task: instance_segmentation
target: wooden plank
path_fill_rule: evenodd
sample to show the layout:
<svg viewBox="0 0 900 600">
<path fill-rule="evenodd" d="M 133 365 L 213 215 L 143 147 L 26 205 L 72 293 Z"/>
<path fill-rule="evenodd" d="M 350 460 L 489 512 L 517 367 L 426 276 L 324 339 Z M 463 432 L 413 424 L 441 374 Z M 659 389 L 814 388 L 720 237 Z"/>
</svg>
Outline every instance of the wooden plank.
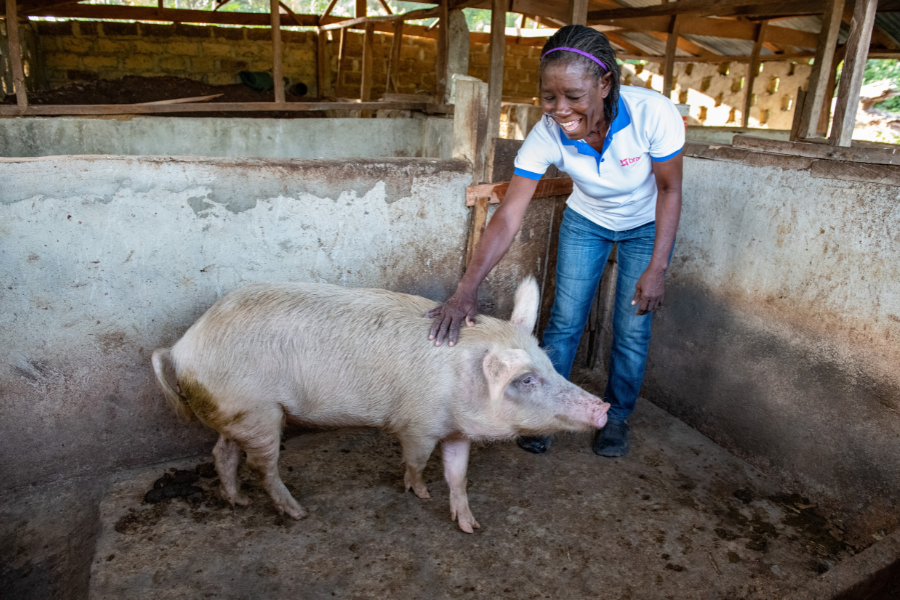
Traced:
<svg viewBox="0 0 900 600">
<path fill-rule="evenodd" d="M 317 94 L 320 98 L 328 95 L 329 81 L 327 69 L 326 50 L 327 34 L 319 28 L 316 33 L 317 48 L 316 57 Z"/>
<path fill-rule="evenodd" d="M 17 11 L 16 0 L 6 0 L 6 19 L 9 60 L 12 71 L 12 76 L 13 88 L 16 95 L 17 103 L 18 107 L 27 107 L 28 103 L 19 33 L 19 27 Z"/>
<path fill-rule="evenodd" d="M 143 106 L 175 104 L 203 102 L 225 95 L 221 93 L 220 94 L 174 99 L 163 100 L 151 102 L 137 103 L 136 104 Z"/>
<path fill-rule="evenodd" d="M 570 0 L 568 18 L 568 23 L 574 25 L 587 25 L 588 0 Z"/>
<path fill-rule="evenodd" d="M 833 146 L 850 147 L 855 123 L 863 77 L 878 0 L 856 0 L 850 32 L 846 44 L 847 53 L 844 62 L 831 133 L 828 142 Z"/>
<path fill-rule="evenodd" d="M 623 37 L 613 32 L 603 32 L 607 37 L 610 42 L 617 45 L 633 55 L 642 56 L 646 54 L 643 50 L 634 45 Z"/>
<path fill-rule="evenodd" d="M 303 26 L 302 22 L 296 13 L 283 1 L 279 1 L 279 6 L 289 15 L 296 26 Z"/>
<path fill-rule="evenodd" d="M 354 15 L 356 18 L 367 17 L 367 4 L 366 0 L 355 0 L 355 10 Z"/>
<path fill-rule="evenodd" d="M 394 14 L 392 10 L 385 0 L 379 0 L 379 2 L 384 9 L 387 13 L 388 15 L 392 15 Z"/>
<path fill-rule="evenodd" d="M 687 39 L 682 37 L 676 37 L 676 44 L 677 48 L 686 52 L 694 56 L 699 56 L 703 57 L 710 56 L 721 56 L 721 55 L 710 51 Z M 668 39 L 669 37 L 667 33 L 655 32 L 648 31 L 647 34 L 668 43 Z"/>
<path fill-rule="evenodd" d="M 766 33 L 768 25 L 768 21 L 763 21 L 757 25 L 757 31 L 753 49 L 748 67 L 748 73 L 745 81 L 746 87 L 742 117 L 742 127 L 748 127 L 751 104 L 752 100 L 754 83 L 759 71 L 759 58 L 760 52 Z"/>
<path fill-rule="evenodd" d="M 390 59 L 387 75 L 386 92 L 399 92 L 400 55 L 402 43 L 404 23 L 401 19 L 400 21 L 395 22 Z"/>
<path fill-rule="evenodd" d="M 492 0 L 490 43 L 489 101 L 488 138 L 499 136 L 501 110 L 505 46 L 505 20 L 507 4 L 507 0 Z"/>
<path fill-rule="evenodd" d="M 330 0 L 330 1 L 325 10 L 321 18 L 322 19 L 326 18 L 329 16 L 336 5 L 338 0 Z"/>
<path fill-rule="evenodd" d="M 478 198 L 488 197 L 493 204 L 502 202 L 511 182 L 492 183 L 470 186 L 466 187 L 466 206 L 474 206 Z M 570 194 L 573 190 L 573 183 L 571 178 L 550 178 L 539 180 L 533 198 L 543 198 Z"/>
<path fill-rule="evenodd" d="M 449 106 L 424 102 L 287 102 L 283 103 L 267 102 L 222 102 L 220 103 L 193 104 L 144 105 L 134 104 L 108 105 L 32 105 L 25 107 L 10 105 L 0 105 L 0 116 L 96 115 L 135 114 L 162 114 L 196 112 L 300 112 L 334 110 L 414 110 L 438 114 L 451 114 L 455 111 Z"/>
<path fill-rule="evenodd" d="M 449 58 L 450 43 L 449 36 L 449 10 L 448 8 L 449 0 L 439 0 L 438 31 L 438 35 L 436 65 L 436 96 L 442 101 L 446 101 L 446 92 L 448 83 L 447 78 L 447 70 Z"/>
<path fill-rule="evenodd" d="M 831 66 L 841 25 L 841 17 L 843 13 L 844 0 L 827 0 L 825 13 L 822 19 L 822 25 L 813 66 L 809 79 L 806 101 L 801 105 L 796 105 L 801 113 L 798 132 L 799 137 L 803 138 L 816 137 L 820 115 L 828 86 L 828 76 L 831 72 Z"/>
<path fill-rule="evenodd" d="M 821 112 L 816 133 L 816 137 L 823 137 L 827 136 L 831 117 L 832 102 L 834 98 L 835 91 L 837 84 L 837 70 L 845 55 L 846 47 L 843 46 L 835 52 L 832 62 L 825 95 L 822 101 Z"/>
<path fill-rule="evenodd" d="M 335 30 L 374 23 L 393 23 L 399 20 L 417 20 L 438 17 L 440 14 L 439 9 L 421 9 L 405 13 L 386 16 L 358 17 L 327 24 L 322 26 L 323 31 Z"/>
<path fill-rule="evenodd" d="M 733 14 L 734 9 L 756 5 L 765 4 L 759 0 L 678 0 L 680 1 L 648 6 L 615 8 L 591 11 L 588 14 L 588 21 L 595 21 L 613 19 L 653 16 L 670 16 L 678 14 L 700 16 L 717 16 Z"/>
<path fill-rule="evenodd" d="M 488 98 L 489 94 L 488 85 L 473 78 L 459 78 L 456 83 L 456 100 L 453 125 L 452 146 L 452 157 L 466 159 L 471 165 L 473 182 L 481 183 L 484 179 L 485 163 L 486 154 L 485 149 L 488 128 Z"/>
<path fill-rule="evenodd" d="M 664 77 L 663 90 L 663 95 L 668 98 L 671 98 L 673 84 L 674 68 L 678 36 L 678 27 L 679 15 L 675 15 L 671 17 L 671 22 L 666 45 L 664 66 L 663 73 Z"/>
<path fill-rule="evenodd" d="M 337 76 L 335 86 L 335 93 L 338 94 L 341 88 L 342 83 L 343 61 L 346 50 L 347 38 L 349 31 L 345 29 L 341 29 L 339 33 L 339 46 L 338 59 Z"/>
<path fill-rule="evenodd" d="M 800 129 L 802 117 L 802 108 L 804 105 L 806 99 L 807 93 L 802 87 L 799 87 L 797 93 L 794 108 L 794 113 L 792 119 L 792 125 L 788 140 L 795 143 L 800 137 Z"/>
<path fill-rule="evenodd" d="M 283 74 L 282 47 L 280 23 L 280 7 L 279 0 L 270 0 L 270 7 L 271 29 L 273 49 L 273 67 L 274 95 L 276 103 L 285 103 L 285 94 Z"/>
<path fill-rule="evenodd" d="M 374 56 L 374 25 L 370 23 L 366 25 L 363 43 L 362 72 L 360 94 L 360 98 L 362 102 L 371 102 L 373 78 Z"/>
<path fill-rule="evenodd" d="M 832 146 L 828 144 L 803 142 L 793 142 L 760 138 L 742 135 L 737 135 L 733 138 L 732 145 L 733 149 L 744 149 L 750 151 L 795 156 L 825 160 L 886 165 L 900 165 L 900 146 L 889 148 L 868 147 L 860 146 L 846 147 Z"/>
<path fill-rule="evenodd" d="M 488 211 L 488 198 L 484 197 L 480 197 L 471 205 L 475 207 L 472 217 L 472 224 L 467 247 L 466 260 L 466 267 L 470 264 L 475 248 L 480 240 L 486 226 Z"/>
<path fill-rule="evenodd" d="M 228 25 L 270 26 L 272 21 L 268 13 L 217 12 L 204 10 L 174 9 L 165 9 L 160 16 L 157 7 L 74 4 L 34 12 L 34 16 L 50 16 L 60 18 L 116 20 L 155 21 Z M 305 26 L 316 26 L 319 18 L 317 15 L 296 15 L 300 22 Z"/>
</svg>

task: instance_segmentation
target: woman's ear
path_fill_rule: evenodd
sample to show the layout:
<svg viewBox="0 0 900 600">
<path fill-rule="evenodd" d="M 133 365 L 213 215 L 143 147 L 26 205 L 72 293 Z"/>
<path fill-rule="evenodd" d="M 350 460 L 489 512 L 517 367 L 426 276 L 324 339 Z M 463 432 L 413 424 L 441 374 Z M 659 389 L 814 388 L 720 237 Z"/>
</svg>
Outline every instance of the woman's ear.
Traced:
<svg viewBox="0 0 900 600">
<path fill-rule="evenodd" d="M 606 99 L 611 90 L 612 82 L 612 75 L 609 71 L 600 78 L 598 82 L 600 86 L 600 90 L 603 98 Z"/>
</svg>

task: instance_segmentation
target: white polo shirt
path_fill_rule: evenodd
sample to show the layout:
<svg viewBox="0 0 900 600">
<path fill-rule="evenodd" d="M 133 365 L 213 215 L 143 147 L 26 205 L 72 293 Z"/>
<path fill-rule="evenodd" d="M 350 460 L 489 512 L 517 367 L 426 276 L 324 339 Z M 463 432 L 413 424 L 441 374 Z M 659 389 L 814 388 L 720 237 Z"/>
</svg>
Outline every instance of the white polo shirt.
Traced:
<svg viewBox="0 0 900 600">
<path fill-rule="evenodd" d="M 617 114 L 611 125 L 601 155 L 585 142 L 568 140 L 560 126 L 547 115 L 529 133 L 515 160 L 515 174 L 538 181 L 550 165 L 554 165 L 573 179 L 573 192 L 566 203 L 569 207 L 595 223 L 614 231 L 628 230 L 654 221 L 657 195 L 656 182 L 651 169 L 651 162 L 664 162 L 677 156 L 685 144 L 685 130 L 683 121 L 672 101 L 655 91 L 629 86 L 621 86 Z"/>
</svg>

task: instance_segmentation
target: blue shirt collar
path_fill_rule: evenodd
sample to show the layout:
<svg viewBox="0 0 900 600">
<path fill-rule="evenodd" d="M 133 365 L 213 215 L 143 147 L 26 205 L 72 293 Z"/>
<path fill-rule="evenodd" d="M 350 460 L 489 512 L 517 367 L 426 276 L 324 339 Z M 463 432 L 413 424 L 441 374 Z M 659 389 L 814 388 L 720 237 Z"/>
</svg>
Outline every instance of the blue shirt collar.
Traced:
<svg viewBox="0 0 900 600">
<path fill-rule="evenodd" d="M 615 134 L 627 127 L 631 124 L 631 117 L 620 94 L 617 104 L 618 109 L 617 114 L 610 127 L 604 143 L 603 152 L 605 153 L 609 147 Z M 579 154 L 587 155 L 595 157 L 599 165 L 602 155 L 598 153 L 588 144 L 582 140 L 570 140 L 565 134 L 561 126 L 557 125 L 563 145 L 574 146 Z"/>
</svg>

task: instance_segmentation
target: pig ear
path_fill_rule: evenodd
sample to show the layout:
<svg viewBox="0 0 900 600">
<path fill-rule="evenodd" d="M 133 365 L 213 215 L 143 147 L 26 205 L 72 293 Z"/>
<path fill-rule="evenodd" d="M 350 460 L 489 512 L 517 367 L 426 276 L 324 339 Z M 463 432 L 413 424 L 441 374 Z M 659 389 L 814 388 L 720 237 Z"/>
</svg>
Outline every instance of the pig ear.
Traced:
<svg viewBox="0 0 900 600">
<path fill-rule="evenodd" d="M 539 294 L 539 290 L 536 282 L 534 278 L 529 276 L 520 284 L 516 292 L 514 308 L 510 322 L 522 331 L 528 334 L 532 333 L 538 316 Z"/>
<path fill-rule="evenodd" d="M 504 390 L 513 377 L 530 363 L 528 355 L 523 349 L 507 349 L 489 352 L 483 361 L 483 371 L 487 380 L 491 401 L 498 401 Z"/>
</svg>

